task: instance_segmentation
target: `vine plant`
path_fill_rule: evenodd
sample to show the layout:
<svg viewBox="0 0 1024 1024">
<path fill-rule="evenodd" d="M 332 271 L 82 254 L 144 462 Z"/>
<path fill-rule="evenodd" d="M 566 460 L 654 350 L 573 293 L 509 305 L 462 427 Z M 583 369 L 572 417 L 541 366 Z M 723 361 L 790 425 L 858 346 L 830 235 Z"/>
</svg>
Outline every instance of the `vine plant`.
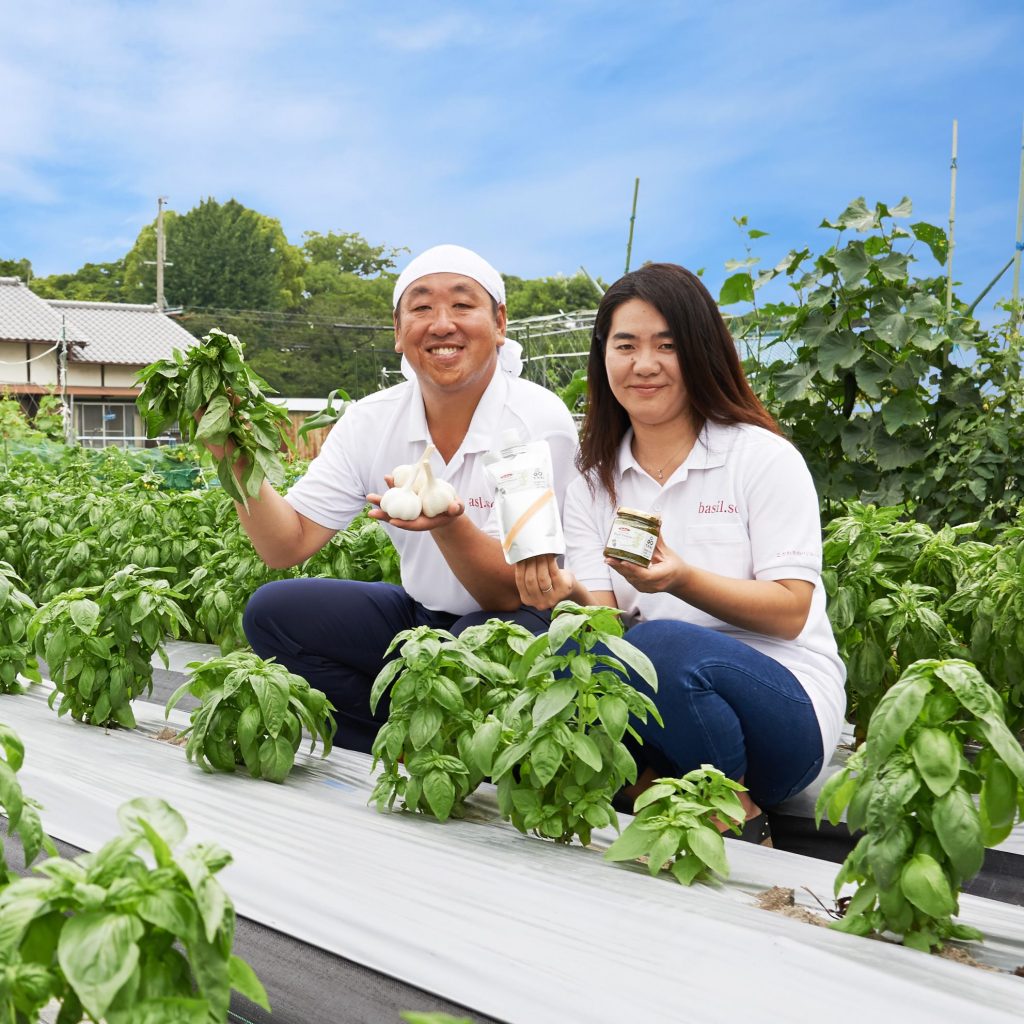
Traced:
<svg viewBox="0 0 1024 1024">
<path fill-rule="evenodd" d="M 857 198 L 835 220 L 825 219 L 820 227 L 836 233 L 834 243 L 816 257 L 809 248 L 790 252 L 772 268 L 756 271 L 757 256 L 734 262 L 718 298 L 723 307 L 747 303 L 753 308 L 732 318 L 733 331 L 749 353 L 745 368 L 759 394 L 787 430 L 808 461 L 829 516 L 835 502 L 858 498 L 887 505 L 905 504 L 921 518 L 939 502 L 951 524 L 980 519 L 983 527 L 1011 518 L 1024 494 L 1024 476 L 1018 471 L 1024 451 L 1024 427 L 1020 420 L 1022 399 L 1021 340 L 1011 321 L 991 333 L 980 330 L 969 306 L 957 300 L 950 317 L 945 309 L 947 237 L 941 228 L 922 222 L 900 226 L 913 212 L 909 197 L 892 206 Z M 786 282 L 791 296 L 772 302 L 758 301 L 759 290 L 778 279 Z M 924 246 L 938 264 L 931 276 L 917 277 L 912 271 Z M 765 234 L 749 228 L 751 240 Z"/>
</svg>

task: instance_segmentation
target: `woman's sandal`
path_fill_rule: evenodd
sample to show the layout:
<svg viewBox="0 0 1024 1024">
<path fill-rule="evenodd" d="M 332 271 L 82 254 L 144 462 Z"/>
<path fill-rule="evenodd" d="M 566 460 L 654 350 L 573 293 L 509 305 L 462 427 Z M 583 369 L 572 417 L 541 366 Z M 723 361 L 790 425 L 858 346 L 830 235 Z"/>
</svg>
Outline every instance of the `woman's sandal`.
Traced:
<svg viewBox="0 0 1024 1024">
<path fill-rule="evenodd" d="M 634 812 L 634 799 L 627 795 L 624 788 L 618 791 L 613 797 L 611 801 L 612 806 L 616 812 L 632 815 Z"/>
<path fill-rule="evenodd" d="M 761 813 L 747 820 L 744 824 L 742 831 L 737 833 L 727 829 L 724 833 L 724 837 L 730 839 L 762 845 L 770 847 L 773 845 L 769 820 L 766 811 Z"/>
</svg>

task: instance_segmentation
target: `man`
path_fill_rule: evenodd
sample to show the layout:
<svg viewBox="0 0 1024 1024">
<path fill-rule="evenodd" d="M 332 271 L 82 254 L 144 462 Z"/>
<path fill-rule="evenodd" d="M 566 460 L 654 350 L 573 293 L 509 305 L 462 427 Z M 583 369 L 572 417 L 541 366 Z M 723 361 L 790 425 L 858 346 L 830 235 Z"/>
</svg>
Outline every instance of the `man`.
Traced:
<svg viewBox="0 0 1024 1024">
<path fill-rule="evenodd" d="M 400 555 L 402 586 L 329 579 L 298 579 L 269 583 L 254 593 L 243 616 L 246 635 L 259 656 L 272 657 L 325 692 L 337 709 L 338 745 L 367 752 L 388 712 L 385 700 L 371 716 L 368 695 L 393 637 L 402 630 L 424 624 L 456 632 L 495 615 L 521 622 L 536 633 L 548 627 L 544 615 L 521 606 L 513 567 L 505 562 L 492 512 L 493 492 L 483 473 L 482 455 L 500 447 L 507 431 L 518 431 L 523 440 L 543 439 L 550 443 L 559 507 L 571 475 L 578 437 L 570 414 L 556 395 L 519 377 L 518 345 L 505 339 L 506 316 L 504 283 L 495 269 L 471 250 L 444 244 L 419 255 L 400 274 L 394 290 L 395 346 L 409 380 L 350 405 L 302 479 L 282 498 L 266 483 L 248 511 L 237 505 L 240 519 L 262 559 L 275 569 L 295 565 L 311 557 L 371 501 L 373 517 L 384 522 Z M 428 442 L 437 446 L 431 465 L 436 476 L 452 484 L 458 497 L 442 515 L 392 521 L 378 506 L 394 467 L 419 461 Z"/>
</svg>

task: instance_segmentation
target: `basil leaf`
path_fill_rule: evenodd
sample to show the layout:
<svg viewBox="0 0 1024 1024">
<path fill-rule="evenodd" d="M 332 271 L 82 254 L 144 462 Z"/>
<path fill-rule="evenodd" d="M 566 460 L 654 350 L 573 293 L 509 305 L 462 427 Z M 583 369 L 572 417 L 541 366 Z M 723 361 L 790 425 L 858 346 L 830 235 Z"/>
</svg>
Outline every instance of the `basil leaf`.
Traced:
<svg viewBox="0 0 1024 1024">
<path fill-rule="evenodd" d="M 138 965 L 140 952 L 137 942 L 144 930 L 138 918 L 128 914 L 95 912 L 76 914 L 67 921 L 61 931 L 57 949 L 58 961 L 68 982 L 87 1011 L 97 1019 L 102 1018 L 122 987 L 130 978 Z"/>
</svg>

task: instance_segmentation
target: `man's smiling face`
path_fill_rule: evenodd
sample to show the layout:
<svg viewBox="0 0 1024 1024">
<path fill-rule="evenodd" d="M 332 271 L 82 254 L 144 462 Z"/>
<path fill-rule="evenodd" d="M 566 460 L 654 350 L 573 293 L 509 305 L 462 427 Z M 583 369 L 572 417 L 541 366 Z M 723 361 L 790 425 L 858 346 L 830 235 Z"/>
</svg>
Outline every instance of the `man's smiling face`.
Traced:
<svg viewBox="0 0 1024 1024">
<path fill-rule="evenodd" d="M 451 273 L 435 273 L 417 279 L 404 291 L 395 314 L 396 351 L 403 354 L 418 377 L 422 389 L 446 393 L 472 391 L 482 394 L 491 378 L 497 363 L 497 349 L 504 341 L 506 314 L 505 305 L 495 305 L 489 293 L 473 278 Z"/>
</svg>

